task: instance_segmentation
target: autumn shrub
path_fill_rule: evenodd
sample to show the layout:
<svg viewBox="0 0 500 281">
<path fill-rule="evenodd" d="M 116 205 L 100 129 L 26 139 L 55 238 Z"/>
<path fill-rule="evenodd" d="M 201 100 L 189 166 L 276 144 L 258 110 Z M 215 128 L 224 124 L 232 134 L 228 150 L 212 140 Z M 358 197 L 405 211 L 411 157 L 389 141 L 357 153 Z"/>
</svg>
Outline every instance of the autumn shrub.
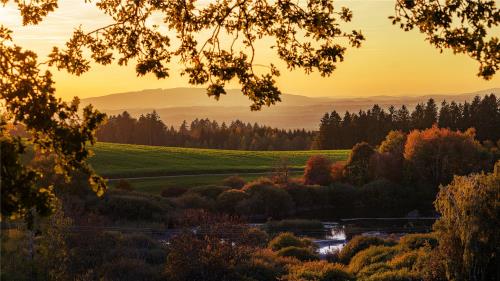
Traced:
<svg viewBox="0 0 500 281">
<path fill-rule="evenodd" d="M 331 170 L 332 163 L 326 156 L 320 155 L 315 155 L 310 157 L 306 163 L 306 166 L 304 172 L 304 183 L 308 185 L 321 185 L 326 186 L 332 183 Z"/>
<path fill-rule="evenodd" d="M 161 196 L 166 197 L 178 197 L 187 192 L 189 188 L 184 186 L 168 186 L 161 191 Z"/>
<path fill-rule="evenodd" d="M 404 268 L 405 269 L 395 270 L 385 271 L 377 273 L 376 273 L 365 279 L 361 279 L 364 281 L 421 281 L 422 279 L 419 273 L 412 271 L 408 269 Z"/>
<path fill-rule="evenodd" d="M 309 239 L 301 238 L 300 238 L 289 232 L 284 232 L 282 233 L 281 233 L 270 241 L 268 247 L 273 250 L 277 251 L 283 248 L 294 246 L 295 247 L 312 247 L 312 243 Z"/>
<path fill-rule="evenodd" d="M 205 197 L 202 196 L 196 193 L 186 193 L 176 198 L 175 201 L 181 208 L 192 209 L 197 209 L 212 210 L 214 207 L 214 201 Z"/>
<path fill-rule="evenodd" d="M 436 247 L 438 243 L 438 240 L 435 233 L 419 233 L 415 234 L 408 234 L 402 237 L 399 241 L 399 246 L 406 250 L 415 250 L 426 246 L 430 246 L 432 248 Z"/>
<path fill-rule="evenodd" d="M 397 247 L 381 246 L 372 246 L 368 248 L 359 252 L 353 256 L 349 264 L 349 270 L 354 273 L 357 273 L 365 267 L 371 264 L 382 262 L 386 262 L 392 259 L 398 252 Z"/>
<path fill-rule="evenodd" d="M 389 266 L 395 269 L 403 269 L 401 268 L 413 269 L 413 268 L 416 263 L 418 259 L 420 254 L 418 250 L 412 250 L 414 251 L 405 252 L 398 254 L 387 263 Z"/>
<path fill-rule="evenodd" d="M 129 181 L 121 179 L 115 184 L 117 185 L 113 186 L 117 189 L 123 190 L 130 191 L 134 190 L 133 186 L 131 185 Z"/>
<path fill-rule="evenodd" d="M 310 248 L 298 247 L 294 246 L 290 246 L 288 247 L 282 248 L 278 251 L 277 252 L 278 256 L 287 257 L 292 257 L 297 259 L 301 261 L 307 261 L 318 260 L 319 258 L 317 254 L 312 250 Z"/>
<path fill-rule="evenodd" d="M 306 262 L 291 266 L 288 275 L 285 276 L 284 280 L 291 281 L 348 281 L 355 280 L 354 276 L 347 271 L 343 265 L 329 263 L 325 261 L 313 261 L 309 262 Z"/>
<path fill-rule="evenodd" d="M 273 281 L 280 280 L 281 277 L 287 273 L 289 267 L 301 263 L 297 259 L 289 257 L 281 257 L 275 252 L 269 249 L 255 249 L 248 261 L 240 264 L 237 269 L 238 273 L 250 279 L 248 280 L 269 281 Z"/>
<path fill-rule="evenodd" d="M 331 178 L 333 182 L 341 182 L 345 180 L 345 163 L 339 162 L 337 162 L 331 166 Z"/>
<path fill-rule="evenodd" d="M 412 174 L 416 175 L 417 180 L 432 184 L 436 188 L 441 184 L 446 184 L 450 183 L 454 175 L 464 175 L 484 169 L 491 160 L 486 150 L 482 148 L 478 141 L 475 140 L 475 133 L 473 129 L 466 132 L 454 131 L 453 130 L 435 127 L 420 131 L 416 130 L 412 131 L 408 136 L 405 146 L 404 155 L 405 159 L 411 164 L 412 170 Z"/>
<path fill-rule="evenodd" d="M 358 235 L 352 238 L 342 249 L 338 254 L 339 262 L 344 264 L 348 264 L 351 260 L 357 253 L 370 247 L 370 246 L 389 245 L 394 244 L 394 243 L 381 239 L 377 237 L 365 236 Z"/>
<path fill-rule="evenodd" d="M 260 229 L 255 227 L 252 227 L 247 229 L 243 235 L 242 239 L 245 241 L 244 244 L 253 247 L 264 247 L 268 244 L 269 240 L 269 235 L 264 231 Z"/>
<path fill-rule="evenodd" d="M 374 263 L 366 266 L 364 267 L 356 274 L 357 280 L 365 280 L 376 274 L 377 274 L 392 270 L 392 267 L 385 262 L 377 262 L 379 263 Z"/>
<path fill-rule="evenodd" d="M 231 176 L 224 179 L 222 182 L 223 185 L 229 187 L 236 189 L 240 189 L 241 188 L 245 185 L 246 181 L 241 177 L 234 175 L 236 176 Z"/>
<path fill-rule="evenodd" d="M 241 190 L 237 189 L 231 189 L 225 191 L 218 195 L 216 202 L 217 211 L 218 210 L 227 213 L 231 214 L 236 213 L 236 207 L 240 202 L 249 197 L 249 195 L 245 192 Z"/>
<path fill-rule="evenodd" d="M 200 196 L 214 200 L 222 193 L 225 191 L 229 190 L 229 187 L 225 186 L 207 185 L 203 186 L 201 186 L 193 187 L 188 190 L 188 193 L 192 193 L 200 195 Z"/>
<path fill-rule="evenodd" d="M 285 217 L 293 211 L 294 203 L 290 195 L 286 191 L 285 189 L 281 188 L 268 179 L 262 178 L 246 184 L 242 190 L 248 194 L 249 198 L 241 201 L 237 207 L 237 211 L 242 214 L 249 215 L 262 215 L 262 216 L 278 218 Z"/>
</svg>

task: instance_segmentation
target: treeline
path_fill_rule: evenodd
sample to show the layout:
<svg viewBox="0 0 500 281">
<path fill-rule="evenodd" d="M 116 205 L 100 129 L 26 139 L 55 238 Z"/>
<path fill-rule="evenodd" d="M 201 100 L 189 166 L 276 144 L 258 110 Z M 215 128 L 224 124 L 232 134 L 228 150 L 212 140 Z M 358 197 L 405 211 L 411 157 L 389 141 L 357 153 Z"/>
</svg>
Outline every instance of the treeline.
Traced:
<svg viewBox="0 0 500 281">
<path fill-rule="evenodd" d="M 246 150 L 304 150 L 309 149 L 313 138 L 313 133 L 305 130 L 283 130 L 257 124 L 253 125 L 237 120 L 228 125 L 224 123 L 220 124 L 208 119 L 197 119 L 188 124 L 185 120 L 179 129 L 166 125 L 155 111 L 146 115 L 142 115 L 137 119 L 132 117 L 126 111 L 121 114 L 109 117 L 108 121 L 97 130 L 97 137 L 99 141 L 119 143 L 164 146 Z"/>
<path fill-rule="evenodd" d="M 397 109 L 392 105 L 387 111 L 376 105 L 366 111 L 361 110 L 357 113 L 346 112 L 342 118 L 336 111 L 325 113 L 320 122 L 320 128 L 313 144 L 314 149 L 345 149 L 350 148 L 356 144 L 363 141 L 373 145 L 380 143 L 390 130 L 398 130 L 408 132 L 414 129 L 420 130 L 430 128 L 435 124 L 442 128 L 464 131 L 473 126 L 476 130 L 476 137 L 480 142 L 488 141 L 497 142 L 500 138 L 500 100 L 493 93 L 482 98 L 477 96 L 470 102 L 458 103 L 454 101 L 450 103 L 443 101 L 439 107 L 432 98 L 425 103 L 418 104 L 411 113 L 405 105 Z"/>
</svg>

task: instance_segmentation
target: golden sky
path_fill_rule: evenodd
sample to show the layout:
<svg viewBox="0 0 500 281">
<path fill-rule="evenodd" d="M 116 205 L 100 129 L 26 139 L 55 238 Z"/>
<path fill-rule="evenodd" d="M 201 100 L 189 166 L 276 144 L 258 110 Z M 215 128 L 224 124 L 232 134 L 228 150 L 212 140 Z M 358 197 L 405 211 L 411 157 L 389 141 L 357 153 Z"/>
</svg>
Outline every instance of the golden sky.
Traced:
<svg viewBox="0 0 500 281">
<path fill-rule="evenodd" d="M 336 1 L 338 6 L 347 6 L 353 10 L 354 20 L 345 28 L 360 30 L 364 33 L 366 40 L 360 49 L 348 49 L 344 60 L 331 77 L 321 77 L 317 72 L 306 76 L 302 70 L 287 71 L 264 42 L 259 45 L 256 62 L 266 64 L 273 62 L 279 66 L 282 74 L 278 81 L 278 85 L 283 92 L 310 96 L 355 97 L 381 95 L 411 95 L 465 93 L 489 88 L 500 87 L 500 73 L 489 82 L 477 77 L 478 64 L 465 55 L 454 55 L 450 50 L 442 53 L 427 43 L 418 31 L 406 32 L 391 24 L 387 17 L 393 14 L 394 1 L 361 0 L 357 1 Z M 74 29 L 80 25 L 87 31 L 108 23 L 109 19 L 97 9 L 83 0 L 59 1 L 59 10 L 49 15 L 40 25 L 23 27 L 17 11 L 11 3 L 5 7 L 0 7 L 0 24 L 8 25 L 14 32 L 15 43 L 36 51 L 41 57 L 46 56 L 52 46 L 62 46 Z M 58 95 L 66 99 L 76 95 L 82 98 L 120 92 L 157 88 L 189 87 L 187 78 L 177 75 L 179 69 L 174 58 L 171 63 L 171 77 L 159 81 L 151 75 L 144 77 L 136 77 L 133 65 L 122 67 L 114 65 L 105 67 L 96 65 L 87 73 L 78 77 L 54 70 Z"/>
</svg>

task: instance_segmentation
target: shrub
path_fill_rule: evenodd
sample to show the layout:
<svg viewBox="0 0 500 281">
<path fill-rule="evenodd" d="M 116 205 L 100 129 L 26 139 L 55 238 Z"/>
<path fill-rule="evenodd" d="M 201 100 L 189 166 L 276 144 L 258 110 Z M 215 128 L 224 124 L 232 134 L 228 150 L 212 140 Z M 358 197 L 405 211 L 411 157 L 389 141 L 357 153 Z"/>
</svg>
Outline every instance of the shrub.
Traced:
<svg viewBox="0 0 500 281">
<path fill-rule="evenodd" d="M 331 170 L 332 163 L 327 157 L 320 155 L 315 155 L 310 157 L 306 163 L 306 166 L 304 172 L 304 183 L 310 185 L 321 185 L 326 186 L 332 183 Z"/>
<path fill-rule="evenodd" d="M 288 275 L 283 279 L 289 281 L 348 281 L 355 280 L 354 276 L 353 276 L 345 269 L 343 265 L 329 263 L 325 261 L 312 261 L 298 264 L 290 267 Z"/>
<path fill-rule="evenodd" d="M 407 269 L 403 269 L 399 270 L 395 270 L 387 271 L 376 273 L 368 278 L 362 280 L 371 281 L 421 281 L 422 279 L 420 275 L 420 274 L 411 271 Z"/>
<path fill-rule="evenodd" d="M 269 281 L 275 281 L 280 279 L 280 277 L 287 273 L 287 267 L 289 266 L 298 264 L 299 262 L 297 259 L 288 257 L 280 257 L 274 252 L 268 249 L 257 249 L 252 255 L 249 261 L 241 264 L 240 265 L 237 270 L 238 273 L 250 279 L 248 280 Z"/>
<path fill-rule="evenodd" d="M 270 241 L 268 247 L 275 251 L 277 251 L 283 248 L 292 246 L 299 247 L 303 247 L 304 245 L 301 239 L 297 237 L 293 234 L 288 232 L 283 232 L 285 233 L 281 233 Z"/>
<path fill-rule="evenodd" d="M 188 191 L 188 187 L 178 186 L 171 186 L 164 188 L 161 192 L 161 196 L 166 197 L 176 197 L 180 196 Z"/>
<path fill-rule="evenodd" d="M 200 194 L 192 193 L 187 193 L 175 199 L 178 205 L 179 204 L 182 208 L 191 209 L 202 209 L 209 210 L 213 209 L 214 204 L 213 200 L 208 199 L 199 195 Z"/>
<path fill-rule="evenodd" d="M 349 264 L 349 268 L 351 272 L 356 273 L 363 269 L 363 268 L 372 264 L 382 262 L 386 262 L 390 260 L 397 254 L 397 250 L 395 247 L 381 246 L 372 246 L 357 253 L 351 260 Z"/>
<path fill-rule="evenodd" d="M 236 211 L 236 206 L 243 200 L 248 198 L 249 196 L 248 194 L 241 190 L 235 189 L 231 189 L 225 191 L 218 195 L 216 202 L 218 210 L 227 213 L 235 213 Z"/>
<path fill-rule="evenodd" d="M 292 257 L 297 259 L 301 261 L 308 261 L 317 260 L 319 259 L 318 255 L 313 252 L 310 248 L 306 248 L 293 246 L 289 246 L 281 249 L 277 252 L 278 256 L 287 257 Z"/>
<path fill-rule="evenodd" d="M 297 247 L 308 248 L 312 250 L 316 250 L 316 246 L 310 239 L 297 237 L 293 234 L 289 232 L 283 232 L 270 241 L 268 247 L 276 251 L 286 247 L 290 247 L 292 246 Z"/>
<path fill-rule="evenodd" d="M 344 178 L 345 172 L 345 163 L 337 162 L 331 166 L 331 177 L 333 182 L 339 182 L 344 181 L 345 177 Z"/>
<path fill-rule="evenodd" d="M 388 263 L 392 268 L 397 269 L 407 268 L 408 269 L 412 269 L 416 263 L 419 257 L 419 252 L 417 251 L 411 251 L 409 252 L 405 252 L 400 254 L 396 256 L 390 261 Z"/>
<path fill-rule="evenodd" d="M 432 248 L 436 247 L 438 242 L 436 235 L 433 233 L 425 234 L 419 233 L 421 234 L 408 234 L 404 236 L 400 239 L 399 244 L 403 249 L 412 250 L 414 250 L 428 245 Z"/>
<path fill-rule="evenodd" d="M 375 151 L 372 146 L 365 142 L 362 142 L 357 144 L 353 147 L 350 155 L 345 167 L 345 174 L 347 181 L 355 185 L 362 185 L 370 181 L 372 177 L 370 170 L 370 164 L 371 158 Z"/>
<path fill-rule="evenodd" d="M 237 207 L 237 211 L 249 215 L 263 215 L 269 217 L 278 217 L 276 218 L 287 216 L 293 209 L 294 204 L 290 195 L 283 189 L 273 183 L 268 179 L 262 178 L 246 184 L 242 190 L 249 194 L 249 198 L 240 202 Z"/>
<path fill-rule="evenodd" d="M 225 178 L 222 183 L 225 186 L 230 187 L 235 189 L 239 189 L 243 187 L 245 184 L 246 183 L 244 179 L 238 176 L 232 176 Z"/>
<path fill-rule="evenodd" d="M 244 235 L 243 239 L 245 242 L 245 244 L 254 247 L 264 247 L 268 244 L 269 238 L 268 234 L 264 231 L 258 228 L 252 227 L 247 230 Z"/>
<path fill-rule="evenodd" d="M 407 204 L 409 196 L 408 197 L 403 187 L 388 180 L 384 179 L 378 179 L 366 184 L 362 186 L 359 193 L 361 201 L 366 211 L 371 213 L 374 216 L 392 216 L 405 215 L 408 211 L 412 210 L 412 205 Z"/>
<path fill-rule="evenodd" d="M 265 224 L 266 230 L 270 233 L 277 233 L 286 231 L 295 233 L 302 232 L 309 232 L 322 233 L 324 229 L 323 225 L 320 221 L 316 220 L 296 219 L 288 219 L 286 220 L 274 221 L 270 221 Z"/>
<path fill-rule="evenodd" d="M 158 196 L 152 196 L 135 193 L 130 193 L 122 194 L 114 192 L 108 192 L 103 201 L 100 202 L 99 206 L 99 210 L 101 214 L 109 217 L 115 220 L 133 220 L 156 221 L 163 221 L 167 218 L 166 214 L 171 208 L 170 204 L 162 198 Z"/>
<path fill-rule="evenodd" d="M 188 193 L 194 193 L 199 195 L 203 197 L 209 198 L 215 200 L 220 194 L 229 189 L 229 187 L 225 186 L 205 185 L 207 186 L 199 186 L 188 189 Z"/>
<path fill-rule="evenodd" d="M 390 266 L 385 262 L 381 262 L 377 263 L 371 264 L 362 268 L 356 275 L 357 279 L 360 280 L 365 280 L 369 278 L 369 277 L 383 272 L 390 271 L 392 270 L 392 267 Z"/>
<path fill-rule="evenodd" d="M 134 189 L 130 182 L 126 180 L 121 179 L 116 183 L 115 188 L 118 189 L 128 191 L 133 191 Z"/>
<path fill-rule="evenodd" d="M 339 261 L 344 264 L 348 264 L 351 260 L 357 253 L 370 247 L 371 246 L 386 245 L 389 243 L 382 239 L 375 237 L 363 236 L 359 235 L 352 238 L 341 250 L 338 255 Z"/>
</svg>

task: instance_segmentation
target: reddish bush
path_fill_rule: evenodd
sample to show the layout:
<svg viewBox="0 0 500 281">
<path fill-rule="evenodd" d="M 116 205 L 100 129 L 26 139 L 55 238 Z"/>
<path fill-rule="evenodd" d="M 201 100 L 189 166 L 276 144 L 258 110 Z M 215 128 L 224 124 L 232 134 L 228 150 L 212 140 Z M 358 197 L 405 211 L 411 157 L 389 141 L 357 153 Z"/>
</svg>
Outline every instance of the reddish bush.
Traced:
<svg viewBox="0 0 500 281">
<path fill-rule="evenodd" d="M 309 158 L 306 165 L 304 172 L 304 183 L 310 185 L 321 185 L 325 186 L 330 184 L 333 182 L 331 174 L 331 170 L 332 164 L 330 160 L 326 157 L 321 155 L 314 155 Z"/>
<path fill-rule="evenodd" d="M 345 164 L 341 162 L 337 162 L 331 166 L 331 175 L 332 181 L 336 182 L 340 182 L 344 180 L 345 166 Z"/>
</svg>

